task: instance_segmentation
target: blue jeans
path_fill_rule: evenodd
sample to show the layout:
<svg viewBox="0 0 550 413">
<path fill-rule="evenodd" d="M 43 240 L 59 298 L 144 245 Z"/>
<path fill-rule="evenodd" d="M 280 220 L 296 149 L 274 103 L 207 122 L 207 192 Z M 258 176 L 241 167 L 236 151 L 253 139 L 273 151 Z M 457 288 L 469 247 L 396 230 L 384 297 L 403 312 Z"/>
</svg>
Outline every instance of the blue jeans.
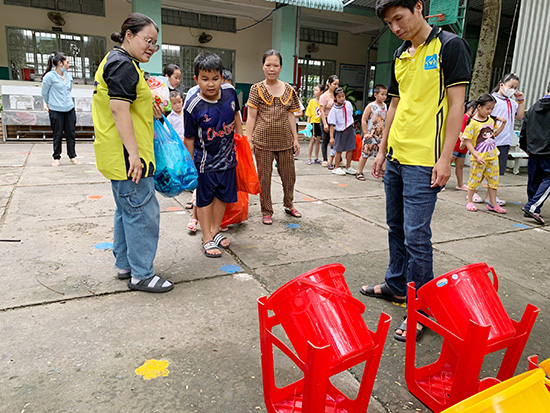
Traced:
<svg viewBox="0 0 550 413">
<path fill-rule="evenodd" d="M 527 187 L 528 201 L 523 208 L 531 212 L 540 214 L 541 208 L 550 195 L 550 157 L 544 156 L 530 155 L 528 161 L 528 185 Z"/>
<path fill-rule="evenodd" d="M 430 188 L 431 175 L 433 168 L 420 166 L 404 165 L 387 160 L 384 179 L 386 198 L 386 217 L 389 228 L 388 234 L 390 258 L 385 278 L 387 286 L 398 296 L 405 296 L 407 291 L 406 283 L 414 282 L 417 290 L 423 285 L 433 279 L 433 256 L 430 225 L 440 187 Z"/>
<path fill-rule="evenodd" d="M 139 279 L 146 279 L 155 275 L 153 264 L 157 249 L 159 237 L 160 209 L 155 193 L 153 176 L 139 180 L 138 185 L 130 180 L 120 181 L 111 180 L 112 190 L 116 204 L 116 208 L 114 220 L 114 233 L 113 250 L 115 258 L 115 267 L 119 269 L 131 269 L 132 277 Z"/>
</svg>

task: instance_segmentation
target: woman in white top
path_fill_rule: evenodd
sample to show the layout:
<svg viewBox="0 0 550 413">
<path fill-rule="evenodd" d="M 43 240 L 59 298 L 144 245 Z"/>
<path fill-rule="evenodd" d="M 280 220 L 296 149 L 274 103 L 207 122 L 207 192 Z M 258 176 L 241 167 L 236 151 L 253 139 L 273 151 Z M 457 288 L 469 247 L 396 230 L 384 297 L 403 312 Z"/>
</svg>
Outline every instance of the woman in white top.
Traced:
<svg viewBox="0 0 550 413">
<path fill-rule="evenodd" d="M 514 132 L 514 120 L 519 120 L 523 119 L 525 110 L 525 103 L 524 94 L 518 90 L 519 78 L 516 74 L 511 73 L 504 76 L 501 82 L 493 91 L 492 95 L 496 100 L 496 104 L 492 112 L 492 116 L 505 118 L 507 122 L 502 132 L 496 138 L 496 143 L 499 153 L 499 172 L 502 177 L 505 174 L 508 154 Z M 507 201 L 501 200 L 497 197 L 497 203 L 500 205 L 505 205 Z"/>
</svg>

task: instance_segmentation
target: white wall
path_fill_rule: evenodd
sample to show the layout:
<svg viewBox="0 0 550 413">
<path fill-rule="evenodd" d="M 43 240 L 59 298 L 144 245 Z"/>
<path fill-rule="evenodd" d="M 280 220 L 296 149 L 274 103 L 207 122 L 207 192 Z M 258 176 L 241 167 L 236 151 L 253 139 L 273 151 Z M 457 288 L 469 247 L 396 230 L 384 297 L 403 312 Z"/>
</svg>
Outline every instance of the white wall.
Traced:
<svg viewBox="0 0 550 413">
<path fill-rule="evenodd" d="M 251 28 L 237 33 L 222 32 L 207 30 L 213 36 L 213 40 L 204 46 L 208 47 L 230 49 L 236 50 L 236 82 L 253 84 L 263 79 L 263 73 L 261 69 L 261 58 L 264 52 L 271 48 L 272 25 L 269 19 Z M 106 0 L 106 16 L 102 17 L 70 13 L 63 14 L 67 24 L 63 28 L 63 32 L 103 36 L 107 39 L 108 50 L 114 45 L 110 40 L 110 34 L 120 29 L 120 25 L 128 14 L 132 11 L 131 4 L 124 0 Z M 0 66 L 8 67 L 6 36 L 5 26 L 27 28 L 37 30 L 51 30 L 53 25 L 47 17 L 48 10 L 35 8 L 3 5 L 3 1 L 0 5 Z M 357 64 L 364 64 L 365 58 L 365 50 L 371 40 L 369 35 L 355 35 L 345 32 L 339 32 L 339 46 L 319 45 L 319 52 L 312 53 L 312 58 L 337 60 L 337 71 L 340 63 Z M 163 29 L 163 43 L 195 46 L 201 46 L 197 39 L 203 30 L 193 28 L 165 25 Z M 255 22 L 249 18 L 237 18 L 237 28 L 242 28 Z M 300 47 L 300 57 L 308 53 L 306 48 L 309 43 L 301 42 Z M 357 17 L 350 14 L 350 18 L 357 19 Z"/>
</svg>

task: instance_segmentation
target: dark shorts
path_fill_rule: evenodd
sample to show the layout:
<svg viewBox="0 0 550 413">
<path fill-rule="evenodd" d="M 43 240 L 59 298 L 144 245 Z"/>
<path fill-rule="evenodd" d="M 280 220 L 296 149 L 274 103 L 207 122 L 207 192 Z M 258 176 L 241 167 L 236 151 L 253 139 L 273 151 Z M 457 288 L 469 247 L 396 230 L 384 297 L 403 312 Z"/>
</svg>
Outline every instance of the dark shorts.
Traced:
<svg viewBox="0 0 550 413">
<path fill-rule="evenodd" d="M 451 155 L 455 158 L 466 158 L 466 153 L 461 153 L 457 151 L 453 151 L 453 155 Z"/>
<path fill-rule="evenodd" d="M 313 136 L 316 137 L 320 137 L 321 135 L 321 128 L 320 123 L 313 123 Z"/>
<path fill-rule="evenodd" d="M 196 195 L 196 207 L 205 207 L 211 204 L 215 198 L 216 198 L 225 203 L 233 203 L 237 202 L 237 189 L 235 168 L 228 169 L 230 170 L 212 172 L 200 173 L 198 175 L 198 185 Z"/>
</svg>

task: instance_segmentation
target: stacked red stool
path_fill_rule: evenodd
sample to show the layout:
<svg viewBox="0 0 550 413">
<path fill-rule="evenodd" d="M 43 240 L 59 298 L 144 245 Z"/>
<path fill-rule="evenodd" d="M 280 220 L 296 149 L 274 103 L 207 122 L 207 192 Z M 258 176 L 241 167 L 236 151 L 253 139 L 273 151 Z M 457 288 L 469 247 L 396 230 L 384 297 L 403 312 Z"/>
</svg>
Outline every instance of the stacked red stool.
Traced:
<svg viewBox="0 0 550 413">
<path fill-rule="evenodd" d="M 375 332 L 368 329 L 362 317 L 365 308 L 364 304 L 352 296 L 343 276 L 345 269 L 341 264 L 330 264 L 305 273 L 282 286 L 269 297 L 258 298 L 263 383 L 265 404 L 269 413 L 311 413 L 330 412 L 339 413 L 366 412 L 390 323 L 391 317 L 382 313 Z M 276 387 L 273 350 L 275 345 L 303 372 L 303 378 L 283 387 Z M 362 362 L 366 362 L 357 397 L 352 400 L 330 382 L 331 377 Z M 282 327 L 295 352 L 273 333 L 273 328 L 278 325 Z"/>
<path fill-rule="evenodd" d="M 416 367 L 416 335 L 407 335 L 405 373 L 408 389 L 421 401 L 432 410 L 437 413 L 501 381 L 511 378 L 515 371 L 539 311 L 538 307 L 528 304 L 520 322 L 510 319 L 498 296 L 498 279 L 493 268 L 483 262 L 462 267 L 441 276 L 426 284 L 416 291 L 412 282 L 408 286 L 408 300 L 407 323 L 414 326 L 418 321 L 442 337 L 443 341 L 440 356 L 433 364 Z M 483 362 L 487 354 L 505 350 L 497 376 L 483 379 L 479 378 Z"/>
</svg>

